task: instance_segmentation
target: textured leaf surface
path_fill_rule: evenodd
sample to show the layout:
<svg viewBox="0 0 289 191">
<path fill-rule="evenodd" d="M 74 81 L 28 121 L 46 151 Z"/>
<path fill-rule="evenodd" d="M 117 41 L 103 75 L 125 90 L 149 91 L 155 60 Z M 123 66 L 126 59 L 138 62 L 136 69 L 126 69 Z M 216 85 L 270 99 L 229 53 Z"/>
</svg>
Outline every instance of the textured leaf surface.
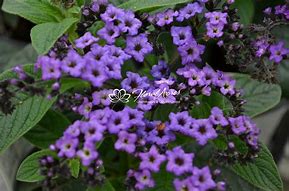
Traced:
<svg viewBox="0 0 289 191">
<path fill-rule="evenodd" d="M 73 159 L 69 162 L 69 166 L 71 174 L 74 178 L 78 178 L 80 170 L 80 163 L 79 159 Z"/>
<path fill-rule="evenodd" d="M 155 8 L 172 5 L 176 5 L 177 4 L 190 2 L 190 0 L 131 0 L 119 6 L 122 8 L 129 9 L 135 11 L 137 11 L 147 9 Z"/>
<path fill-rule="evenodd" d="M 25 96 L 21 96 L 24 98 L 18 102 L 12 114 L 8 115 L 4 115 L 3 113 L 0 113 L 0 153 L 21 137 L 39 122 L 45 114 L 50 108 L 53 104 L 56 98 L 49 100 L 45 97 L 33 96 L 34 97 Z M 72 88 L 77 87 L 86 87 L 86 82 L 76 79 L 63 79 L 62 82 L 61 92 L 64 92 Z M 10 70 L 0 75 L 0 81 L 6 79 L 10 79 L 15 77 L 15 73 Z M 33 65 L 27 65 L 23 67 L 27 73 L 33 75 Z"/>
<path fill-rule="evenodd" d="M 53 155 L 55 154 L 51 151 L 47 150 L 43 150 L 34 153 L 26 158 L 21 164 L 18 170 L 16 178 L 18 179 L 16 180 L 27 182 L 35 182 L 43 180 L 44 178 L 45 177 L 41 176 L 39 166 L 39 158 L 40 158 L 46 155 Z"/>
<path fill-rule="evenodd" d="M 268 84 L 260 82 L 256 80 L 251 79 L 248 75 L 240 74 L 233 74 L 233 76 L 237 81 L 237 88 L 242 89 L 244 94 L 243 98 L 246 100 L 246 104 L 244 105 L 245 113 L 250 116 L 254 117 L 267 111 L 275 106 L 280 102 L 281 96 L 281 89 L 279 85 L 273 84 Z"/>
<path fill-rule="evenodd" d="M 59 38 L 79 19 L 73 18 L 68 18 L 63 20 L 63 21 L 59 23 L 53 22 L 45 23 L 35 26 L 31 31 L 31 38 L 33 47 L 34 47 L 38 54 L 46 54 Z"/>
<path fill-rule="evenodd" d="M 283 185 L 282 181 L 278 172 L 277 166 L 275 164 L 272 156 L 266 146 L 262 145 L 262 147 L 258 157 L 253 163 L 250 163 L 246 165 L 241 165 L 239 164 L 235 165 L 231 168 L 233 172 L 240 176 L 241 177 L 248 182 L 256 187 L 266 191 L 283 191 Z"/>
<path fill-rule="evenodd" d="M 3 10 L 9 13 L 18 15 L 37 24 L 39 24 L 47 22 L 52 22 L 61 21 L 64 17 L 64 15 L 61 10 L 57 7 L 53 5 L 47 0 L 5 0 L 3 1 L 2 10 Z"/>
</svg>

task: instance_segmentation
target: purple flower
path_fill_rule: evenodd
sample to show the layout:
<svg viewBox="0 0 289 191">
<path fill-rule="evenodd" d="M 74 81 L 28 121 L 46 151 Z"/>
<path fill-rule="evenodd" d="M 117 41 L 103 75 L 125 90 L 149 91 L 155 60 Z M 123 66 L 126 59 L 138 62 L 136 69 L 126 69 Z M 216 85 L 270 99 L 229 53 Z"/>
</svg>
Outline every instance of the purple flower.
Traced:
<svg viewBox="0 0 289 191">
<path fill-rule="evenodd" d="M 224 33 L 223 34 L 224 24 L 220 24 L 214 25 L 210 23 L 207 23 L 206 25 L 207 31 L 207 35 L 212 38 L 218 38 L 222 37 Z"/>
<path fill-rule="evenodd" d="M 174 113 L 170 113 L 169 116 L 170 122 L 169 129 L 180 132 L 185 133 L 190 129 L 190 125 L 191 125 L 193 119 L 190 116 L 187 110 L 182 112 Z"/>
<path fill-rule="evenodd" d="M 144 90 L 148 88 L 149 88 L 148 78 L 146 77 L 141 77 L 139 74 L 131 72 L 127 72 L 126 74 L 127 76 L 128 77 L 121 82 L 121 87 L 125 89 L 126 90 L 131 93 L 133 92 L 141 89 Z"/>
<path fill-rule="evenodd" d="M 113 45 L 107 45 L 103 47 L 103 48 L 106 53 L 105 55 L 110 58 L 115 59 L 116 59 L 121 62 L 122 65 L 123 63 L 123 62 L 131 58 L 131 56 L 127 54 L 119 47 L 117 47 Z"/>
<path fill-rule="evenodd" d="M 168 150 L 166 153 L 168 161 L 166 168 L 168 172 L 172 172 L 176 175 L 179 176 L 187 172 L 189 172 L 192 170 L 193 166 L 193 162 L 194 154 L 192 153 L 185 153 L 181 147 L 179 146 L 177 147 L 175 147 L 172 151 Z"/>
<path fill-rule="evenodd" d="M 272 14 L 272 7 L 270 7 L 266 8 L 263 12 L 263 13 L 268 15 Z"/>
<path fill-rule="evenodd" d="M 168 25 L 172 23 L 174 19 L 174 17 L 178 16 L 178 12 L 173 11 L 175 10 L 169 9 L 164 12 L 162 12 L 158 13 L 155 17 L 156 21 L 156 24 L 161 27 L 166 26 L 164 25 Z"/>
<path fill-rule="evenodd" d="M 115 79 L 120 79 L 122 78 L 121 71 L 121 67 L 122 61 L 118 59 L 111 57 L 106 57 L 106 59 L 104 59 L 103 63 L 105 66 L 105 71 L 108 78 Z"/>
<path fill-rule="evenodd" d="M 262 39 L 260 40 L 259 40 L 254 43 L 254 47 L 257 49 L 256 54 L 257 57 L 262 57 L 266 52 L 269 46 L 269 44 L 267 40 L 263 39 Z"/>
<path fill-rule="evenodd" d="M 107 107 L 103 109 L 96 110 L 90 113 L 89 118 L 90 116 L 90 120 L 97 120 L 100 124 L 105 125 L 107 125 L 107 123 L 113 113 L 113 111 L 109 108 Z"/>
<path fill-rule="evenodd" d="M 132 36 L 127 37 L 126 43 L 127 42 L 125 50 L 126 53 L 134 57 L 135 60 L 139 62 L 143 62 L 145 55 L 149 53 L 153 50 L 152 46 L 148 41 L 147 36 L 144 34 L 139 34 L 138 36 L 130 37 Z"/>
<path fill-rule="evenodd" d="M 103 138 L 103 134 L 106 129 L 106 127 L 102 125 L 96 120 L 90 120 L 90 121 L 83 123 L 81 130 L 85 137 L 84 137 L 86 141 L 94 143 L 102 140 Z"/>
<path fill-rule="evenodd" d="M 105 106 L 109 106 L 111 103 L 111 102 L 108 95 L 112 93 L 112 90 L 103 90 L 95 92 L 92 94 L 93 100 L 93 105 L 99 105 L 101 104 Z"/>
<path fill-rule="evenodd" d="M 78 144 L 79 142 L 77 138 L 66 137 L 62 137 L 57 141 L 55 146 L 59 149 L 58 156 L 60 157 L 64 157 L 71 158 L 75 157 L 76 153 L 76 148 L 77 150 Z"/>
<path fill-rule="evenodd" d="M 218 12 L 214 11 L 216 12 L 209 12 L 205 14 L 205 17 L 210 20 L 208 21 L 213 25 L 223 24 L 223 25 L 227 24 L 227 13 Z"/>
<path fill-rule="evenodd" d="M 166 159 L 166 157 L 158 152 L 157 147 L 153 145 L 150 149 L 149 152 L 144 153 L 140 153 L 139 156 L 141 158 L 140 169 L 147 169 L 154 172 L 158 172 L 160 170 L 160 166 Z"/>
<path fill-rule="evenodd" d="M 123 130 L 125 130 L 129 128 L 129 126 L 128 122 L 129 118 L 127 113 L 124 113 L 120 111 L 118 112 L 114 112 L 109 119 L 107 126 L 110 133 L 112 134 L 116 134 Z"/>
<path fill-rule="evenodd" d="M 207 119 L 197 119 L 199 120 L 195 120 L 192 124 L 191 136 L 195 138 L 197 141 L 199 145 L 203 145 L 207 144 L 208 140 L 214 139 L 218 136 L 216 131 L 213 127 L 212 123 Z"/>
<path fill-rule="evenodd" d="M 204 74 L 203 81 L 204 79 L 204 84 L 206 85 L 210 85 L 215 81 L 217 80 L 217 76 L 215 71 L 208 65 L 206 65 L 202 70 Z"/>
<path fill-rule="evenodd" d="M 194 167 L 193 174 L 191 178 L 191 180 L 194 186 L 198 187 L 200 191 L 205 191 L 213 189 L 216 187 L 216 184 L 212 178 L 212 176 L 209 167 L 206 166 L 201 169 Z"/>
<path fill-rule="evenodd" d="M 79 111 L 77 112 L 87 118 L 89 117 L 90 113 L 92 110 L 93 105 L 92 104 L 88 99 L 88 98 L 85 97 L 82 104 L 79 106 L 77 111 Z"/>
<path fill-rule="evenodd" d="M 217 83 L 220 88 L 221 93 L 224 95 L 234 95 L 235 93 L 235 87 L 236 81 L 228 78 L 225 79 L 221 80 L 220 79 Z"/>
<path fill-rule="evenodd" d="M 118 8 L 110 4 L 110 6 L 109 4 L 106 10 L 102 15 L 101 13 L 101 19 L 108 24 L 108 23 L 111 24 L 111 23 L 119 18 L 123 17 L 125 15 L 124 10 Z"/>
<path fill-rule="evenodd" d="M 226 118 L 224 117 L 223 112 L 222 110 L 217 107 L 213 107 L 215 108 L 212 108 L 210 117 L 209 118 L 212 124 L 216 125 L 227 126 L 229 124 Z"/>
<path fill-rule="evenodd" d="M 154 78 L 159 79 L 160 79 L 169 75 L 169 69 L 166 62 L 162 60 L 160 60 L 157 65 L 154 65 L 151 70 L 151 73 Z"/>
<path fill-rule="evenodd" d="M 271 45 L 269 49 L 269 50 L 271 54 L 269 59 L 272 61 L 274 61 L 276 63 L 280 63 L 283 59 L 289 52 L 289 50 L 285 48 L 284 47 L 284 42 L 279 42 L 279 43 L 275 45 Z"/>
<path fill-rule="evenodd" d="M 155 128 L 148 132 L 148 134 L 146 138 L 145 136 L 146 141 L 153 144 L 160 145 L 165 145 L 172 141 L 174 141 L 176 138 L 174 133 L 168 128 L 167 129 L 168 124 L 163 124 L 159 122 L 154 122 Z M 164 125 L 165 128 L 163 129 L 158 129 L 158 126 L 162 126 L 160 125 Z"/>
<path fill-rule="evenodd" d="M 201 56 L 204 52 L 205 50 L 205 46 L 203 45 L 197 44 L 197 42 L 193 40 L 188 44 L 185 44 L 179 47 L 178 48 L 179 54 L 181 55 L 182 59 L 182 64 L 187 64 L 195 62 L 200 62 L 201 60 Z"/>
<path fill-rule="evenodd" d="M 140 172 L 135 172 L 135 178 L 137 182 L 135 186 L 136 188 L 140 190 L 144 190 L 146 188 L 150 188 L 154 187 L 155 184 L 153 179 L 152 178 L 150 171 L 146 170 L 144 170 Z"/>
<path fill-rule="evenodd" d="M 83 67 L 85 66 L 85 62 L 81 56 L 74 50 L 70 50 L 67 55 L 63 60 L 61 66 L 62 71 L 63 71 L 74 77 L 79 77 L 81 75 Z"/>
<path fill-rule="evenodd" d="M 122 150 L 127 152 L 128 153 L 133 153 L 135 151 L 136 147 L 137 135 L 135 134 L 131 134 L 125 131 L 120 131 L 118 135 L 118 139 L 115 143 L 115 145 L 114 145 L 116 150 Z"/>
<path fill-rule="evenodd" d="M 190 70 L 189 70 L 184 73 L 184 77 L 189 78 L 188 83 L 188 85 L 192 87 L 199 86 L 203 86 L 205 84 L 204 81 L 204 72 L 194 68 L 190 68 Z"/>
<path fill-rule="evenodd" d="M 76 40 L 75 41 L 75 45 L 76 47 L 81 49 L 85 48 L 98 41 L 98 38 L 94 37 L 90 32 L 86 32 L 83 36 Z"/>
<path fill-rule="evenodd" d="M 37 64 L 41 67 L 42 73 L 42 80 L 59 79 L 61 76 L 61 72 L 60 68 L 61 64 L 62 64 L 60 60 L 48 57 L 49 56 L 42 56 L 38 58 Z"/>
<path fill-rule="evenodd" d="M 184 27 L 179 27 L 173 26 L 171 29 L 171 36 L 172 34 L 174 44 L 180 46 L 180 45 L 184 45 L 186 43 L 191 43 L 189 42 L 193 39 L 192 30 L 190 26 Z"/>
<path fill-rule="evenodd" d="M 113 44 L 114 43 L 116 38 L 120 36 L 120 32 L 119 28 L 111 24 L 106 24 L 105 27 L 104 27 L 97 32 L 97 34 L 109 44 Z"/>
<path fill-rule="evenodd" d="M 82 165 L 87 166 L 89 166 L 93 161 L 97 159 L 98 155 L 97 151 L 95 150 L 95 146 L 92 144 L 85 144 L 83 148 L 77 152 L 77 156 L 81 159 L 82 163 Z"/>
<path fill-rule="evenodd" d="M 203 7 L 197 2 L 193 3 L 187 4 L 187 6 L 183 8 L 179 11 L 179 15 L 176 20 L 181 22 L 186 19 L 189 19 L 194 16 L 198 13 L 202 13 L 203 9 Z"/>
<path fill-rule="evenodd" d="M 235 133 L 233 134 L 240 135 L 246 132 L 247 130 L 247 129 L 244 123 L 244 119 L 243 116 L 240 116 L 236 118 L 229 118 L 230 126 L 231 124 L 231 130 Z"/>
<path fill-rule="evenodd" d="M 280 15 L 285 13 L 287 9 L 287 6 L 285 5 L 279 5 L 275 7 L 275 13 L 276 15 Z"/>
<path fill-rule="evenodd" d="M 132 36 L 135 35 L 139 34 L 138 33 L 139 28 L 142 26 L 142 22 L 139 19 L 135 18 L 135 17 L 134 13 L 130 11 L 126 11 L 124 15 L 120 18 L 119 19 L 121 22 L 119 26 L 120 30 L 125 33 L 127 33 Z"/>
<path fill-rule="evenodd" d="M 101 87 L 106 80 L 107 80 L 107 76 L 103 66 L 99 65 L 101 64 L 96 61 L 91 59 L 86 59 L 86 64 L 85 69 L 82 75 L 82 78 L 91 82 L 91 84 L 95 87 Z"/>
<path fill-rule="evenodd" d="M 85 55 L 85 59 L 92 59 L 98 62 L 103 60 L 104 59 L 106 55 L 106 51 L 105 48 L 97 44 L 93 44 L 91 47 L 90 51 Z"/>
<path fill-rule="evenodd" d="M 127 114 L 128 116 L 128 120 L 127 122 L 129 127 L 135 127 L 137 128 L 141 126 L 144 126 L 143 117 L 144 119 L 144 113 L 141 111 L 137 109 L 133 109 L 129 107 L 125 107 L 123 111 L 122 112 Z"/>
<path fill-rule="evenodd" d="M 173 182 L 174 186 L 176 191 L 199 191 L 199 189 L 197 187 L 193 186 L 193 185 L 190 179 L 188 178 L 183 180 L 175 179 Z"/>
<path fill-rule="evenodd" d="M 77 138 L 80 134 L 80 130 L 83 124 L 82 121 L 76 121 L 66 129 L 64 133 L 64 136 L 67 137 Z"/>
<path fill-rule="evenodd" d="M 109 3 L 108 0 L 93 0 L 92 4 L 91 5 L 91 10 L 96 13 L 100 12 L 106 9 L 106 7 Z"/>
</svg>

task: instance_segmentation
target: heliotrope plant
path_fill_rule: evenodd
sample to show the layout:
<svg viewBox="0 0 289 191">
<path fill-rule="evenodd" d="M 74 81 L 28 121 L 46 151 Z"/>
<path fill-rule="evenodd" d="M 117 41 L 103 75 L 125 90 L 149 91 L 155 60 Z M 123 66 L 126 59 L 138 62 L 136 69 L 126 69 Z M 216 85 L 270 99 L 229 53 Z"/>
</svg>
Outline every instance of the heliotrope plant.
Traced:
<svg viewBox="0 0 289 191">
<path fill-rule="evenodd" d="M 34 153 L 21 164 L 17 176 L 18 180 L 29 182 L 41 182 L 44 190 L 172 190 L 183 191 L 232 190 L 282 190 L 282 184 L 275 165 L 269 152 L 258 140 L 260 132 L 250 117 L 261 113 L 274 106 L 280 97 L 279 93 L 273 98 L 273 103 L 265 103 L 256 111 L 252 111 L 259 99 L 247 103 L 245 98 L 249 90 L 240 88 L 240 77 L 252 81 L 251 88 L 274 87 L 273 91 L 280 91 L 279 86 L 251 80 L 248 76 L 222 72 L 215 69 L 206 62 L 206 47 L 211 42 L 226 50 L 227 63 L 236 65 L 261 80 L 272 82 L 275 78 L 273 68 L 289 55 L 289 51 L 283 42 L 277 42 L 270 32 L 274 25 L 287 24 L 289 17 L 289 8 L 287 4 L 267 9 L 264 24 L 244 27 L 234 7 L 234 0 L 220 1 L 209 0 L 187 1 L 183 0 L 143 1 L 132 0 L 118 6 L 106 0 L 98 0 L 90 2 L 43 1 L 33 4 L 28 1 L 22 3 L 28 6 L 28 10 L 13 7 L 8 0 L 3 3 L 3 9 L 9 12 L 18 14 L 38 24 L 32 29 L 31 36 L 34 47 L 40 55 L 34 65 L 18 66 L 0 76 L 0 86 L 2 119 L 13 124 L 6 127 L 11 130 L 1 143 L 1 150 L 6 148 L 22 135 L 42 150 Z M 39 122 L 47 127 L 51 137 L 36 132 L 38 127 L 34 127 Z M 38 6 L 46 7 L 47 14 L 43 17 L 41 10 L 37 11 Z M 254 75 L 260 70 L 267 70 L 260 76 Z M 76 182 L 78 188 L 65 187 Z M 259 64 L 266 61 L 266 65 Z"/>
</svg>

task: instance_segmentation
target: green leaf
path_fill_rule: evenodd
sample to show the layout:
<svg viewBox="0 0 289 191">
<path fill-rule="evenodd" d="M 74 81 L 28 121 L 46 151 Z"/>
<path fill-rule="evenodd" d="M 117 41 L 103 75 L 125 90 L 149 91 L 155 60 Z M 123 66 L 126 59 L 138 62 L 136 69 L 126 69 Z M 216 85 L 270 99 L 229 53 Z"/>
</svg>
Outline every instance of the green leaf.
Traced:
<svg viewBox="0 0 289 191">
<path fill-rule="evenodd" d="M 207 118 L 209 117 L 211 113 L 211 109 L 214 107 L 218 107 L 223 110 L 224 113 L 227 114 L 231 111 L 232 111 L 232 106 L 228 99 L 226 97 L 215 91 L 212 91 L 211 95 L 209 96 L 205 96 L 203 95 L 196 97 L 197 101 L 201 102 L 200 103 L 199 105 L 195 105 L 191 110 L 190 112 L 193 117 L 196 118 Z"/>
<path fill-rule="evenodd" d="M 221 169 L 222 173 L 222 180 L 224 180 L 227 184 L 227 191 L 260 191 L 262 190 L 255 187 L 251 184 L 247 182 L 243 179 L 241 178 L 233 172 L 225 168 L 223 168 Z"/>
<path fill-rule="evenodd" d="M 74 178 L 78 178 L 80 170 L 80 163 L 79 159 L 72 159 L 71 161 L 70 159 L 69 166 L 71 174 Z"/>
<path fill-rule="evenodd" d="M 166 168 L 162 168 L 160 172 L 153 175 L 153 177 L 155 181 L 155 187 L 151 189 L 148 189 L 148 191 L 173 191 L 175 190 L 173 186 L 173 182 L 174 176 L 170 173 L 169 173 L 164 169 Z"/>
<path fill-rule="evenodd" d="M 155 120 L 159 120 L 164 122 L 168 120 L 169 114 L 172 112 L 176 112 L 177 110 L 176 106 L 174 105 L 169 104 L 166 104 L 158 106 L 156 110 L 154 111 L 153 115 L 153 119 Z"/>
<path fill-rule="evenodd" d="M 36 152 L 26 158 L 21 164 L 18 170 L 16 177 L 17 180 L 25 182 L 35 182 L 43 180 L 45 178 L 40 174 L 39 159 L 42 157 L 48 155 L 54 156 L 55 154 L 55 153 L 49 150 L 42 150 L 37 152 Z"/>
<path fill-rule="evenodd" d="M 242 24 L 248 25 L 248 24 L 252 23 L 254 16 L 255 9 L 254 2 L 253 0 L 245 0 L 247 1 L 241 0 L 236 0 L 232 7 L 234 7 L 238 9 L 238 15 L 240 16 L 240 20 Z"/>
<path fill-rule="evenodd" d="M 125 3 L 120 5 L 121 8 L 128 9 L 135 11 L 143 10 L 146 9 L 157 8 L 165 6 L 173 5 L 190 2 L 190 0 L 131 0 Z"/>
<path fill-rule="evenodd" d="M 16 106 L 12 114 L 8 115 L 0 114 L 0 153 L 21 137 L 26 133 L 40 121 L 45 114 L 52 106 L 56 99 L 56 98 L 49 100 L 45 97 L 33 96 L 34 97 L 26 96 L 22 96 L 23 98 Z M 79 87 L 86 87 L 87 83 L 81 80 L 77 79 L 64 79 L 61 81 L 62 85 L 60 92 L 64 92 L 72 88 Z M 6 79 L 10 79 L 16 77 L 16 74 L 10 70 L 5 72 L 0 75 L 0 81 Z M 27 65 L 23 67 L 27 73 L 32 75 L 34 74 L 33 69 L 33 65 Z"/>
<path fill-rule="evenodd" d="M 65 16 L 61 9 L 50 3 L 49 0 L 3 0 L 2 10 L 12 14 L 15 14 L 20 16 L 37 24 L 39 24 L 49 22 L 55 22 L 63 20 Z M 49 33 L 42 33 L 46 35 Z"/>
<path fill-rule="evenodd" d="M 115 191 L 115 189 L 112 184 L 111 184 L 109 180 L 106 179 L 104 183 L 101 187 L 89 188 L 88 187 L 87 191 Z"/>
<path fill-rule="evenodd" d="M 240 74 L 233 74 L 233 78 L 235 78 L 237 82 L 237 88 L 242 89 L 244 94 L 243 99 L 246 100 L 246 104 L 244 105 L 245 113 L 250 116 L 254 117 L 267 111 L 275 106 L 280 102 L 281 96 L 281 89 L 279 85 L 273 84 L 268 84 L 260 82 L 256 80 L 251 79 L 248 75 Z"/>
<path fill-rule="evenodd" d="M 53 22 L 41 24 L 36 26 L 32 28 L 31 32 L 31 36 L 32 44 L 35 49 L 38 53 L 39 54 L 46 54 L 60 37 L 76 22 L 79 20 L 75 18 L 68 18 L 61 21 L 63 22 L 57 23 Z"/>
<path fill-rule="evenodd" d="M 42 118 L 55 101 L 55 99 L 49 100 L 43 97 L 33 96 L 34 97 L 29 97 L 21 102 L 16 107 L 11 115 L 6 115 L 6 117 L 3 113 L 0 117 L 0 153 L 21 137 L 28 131 L 38 123 Z"/>
<path fill-rule="evenodd" d="M 237 164 L 230 168 L 234 173 L 241 177 L 249 183 L 253 185 L 257 188 L 261 189 L 265 191 L 283 191 L 283 184 L 276 165 L 271 154 L 265 145 L 261 145 L 261 150 L 259 154 L 258 158 L 255 159 L 255 161 L 246 165 Z"/>
<path fill-rule="evenodd" d="M 69 120 L 62 114 L 58 112 L 51 110 L 49 110 L 37 125 L 27 133 L 24 136 L 29 142 L 36 146 L 40 148 L 47 148 L 52 144 L 59 138 L 61 137 L 65 129 L 71 124 Z"/>
</svg>

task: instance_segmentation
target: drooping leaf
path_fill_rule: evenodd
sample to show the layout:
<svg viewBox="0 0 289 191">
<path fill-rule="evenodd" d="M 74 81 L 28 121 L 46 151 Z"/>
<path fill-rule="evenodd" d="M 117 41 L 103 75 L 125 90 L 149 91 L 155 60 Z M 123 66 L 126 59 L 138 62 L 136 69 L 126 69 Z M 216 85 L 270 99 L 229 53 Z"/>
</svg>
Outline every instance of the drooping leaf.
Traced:
<svg viewBox="0 0 289 191">
<path fill-rule="evenodd" d="M 55 154 L 55 153 L 49 150 L 43 150 L 36 152 L 26 158 L 21 164 L 18 170 L 16 178 L 17 180 L 25 182 L 35 182 L 43 180 L 44 178 L 45 177 L 40 174 L 39 158 L 44 157 L 42 156 L 50 155 L 54 156 Z"/>
<path fill-rule="evenodd" d="M 55 22 L 60 21 L 64 18 L 64 14 L 61 9 L 50 3 L 49 0 L 3 0 L 2 10 L 12 14 L 15 14 L 33 22 L 34 23 L 39 24 L 49 22 Z M 43 35 L 47 35 L 47 33 L 43 33 Z"/>
<path fill-rule="evenodd" d="M 157 8 L 165 6 L 173 5 L 190 2 L 190 0 L 154 0 L 129 0 L 129 1 L 125 3 L 120 5 L 121 8 L 133 10 L 133 11 L 137 11 L 147 9 Z"/>
<path fill-rule="evenodd" d="M 31 31 L 31 38 L 33 47 L 34 47 L 38 54 L 46 54 L 59 38 L 79 19 L 73 18 L 68 18 L 58 23 L 54 22 L 45 23 L 35 26 Z"/>
<path fill-rule="evenodd" d="M 261 145 L 261 150 L 257 158 L 253 162 L 246 165 L 237 164 L 230 168 L 233 172 L 245 180 L 249 183 L 255 186 L 255 187 L 265 191 L 283 191 L 283 184 L 276 165 L 270 152 L 266 147 L 265 145 Z"/>
<path fill-rule="evenodd" d="M 27 133 L 24 136 L 28 141 L 40 148 L 47 148 L 52 144 L 59 138 L 62 136 L 64 130 L 70 125 L 70 121 L 62 114 L 58 112 L 51 110 L 49 110 L 37 125 Z"/>
<path fill-rule="evenodd" d="M 237 81 L 237 88 L 242 89 L 244 94 L 243 99 L 247 101 L 246 102 L 244 106 L 245 112 L 248 116 L 254 117 L 267 111 L 275 106 L 280 102 L 281 96 L 281 89 L 279 85 L 275 84 L 268 84 L 260 82 L 256 80 L 251 79 L 248 75 L 240 74 L 233 74 L 233 76 Z"/>
</svg>

